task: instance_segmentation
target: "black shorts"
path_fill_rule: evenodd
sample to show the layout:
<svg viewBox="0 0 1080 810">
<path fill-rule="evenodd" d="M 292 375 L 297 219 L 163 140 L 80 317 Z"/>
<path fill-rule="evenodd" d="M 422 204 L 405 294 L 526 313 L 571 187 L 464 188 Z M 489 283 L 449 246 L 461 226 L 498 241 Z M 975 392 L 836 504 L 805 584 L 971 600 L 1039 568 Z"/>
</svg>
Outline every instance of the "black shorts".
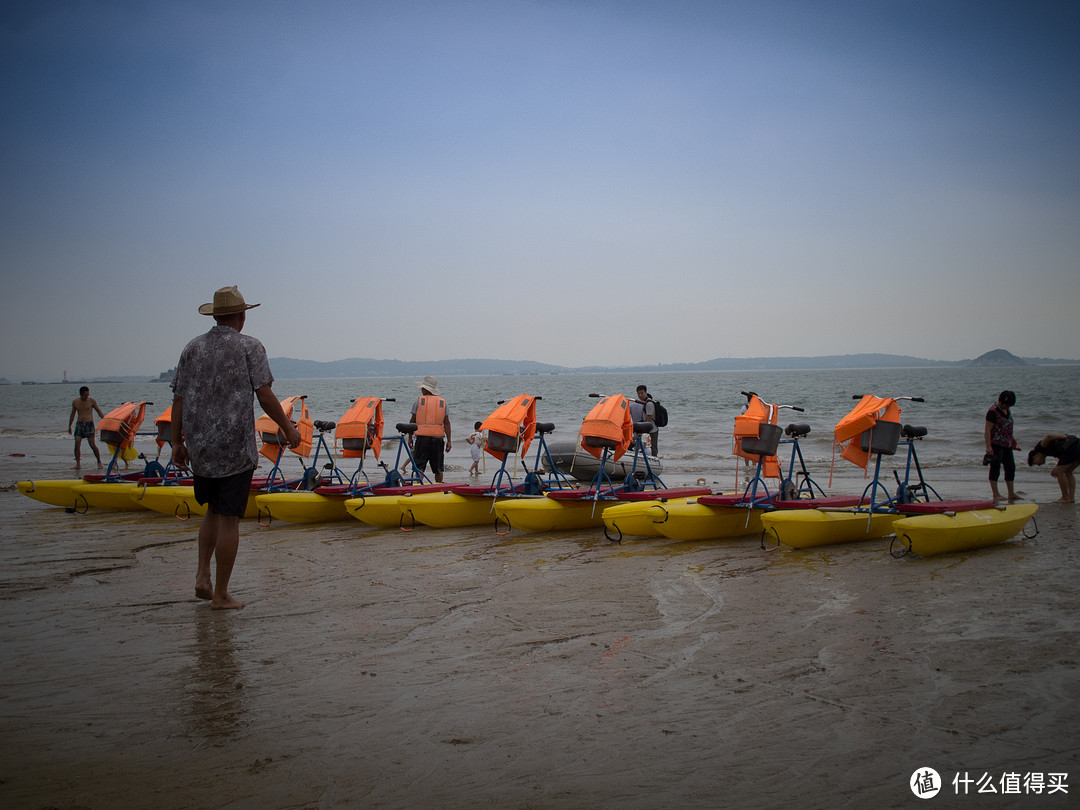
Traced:
<svg viewBox="0 0 1080 810">
<path fill-rule="evenodd" d="M 254 472 L 253 469 L 223 478 L 211 478 L 194 475 L 194 493 L 196 501 L 201 505 L 208 504 L 209 510 L 218 515 L 242 517 L 245 513 Z"/>
<path fill-rule="evenodd" d="M 444 470 L 444 454 L 445 442 L 443 437 L 419 436 L 415 440 L 415 445 L 412 455 L 417 468 L 422 472 L 430 462 L 432 474 L 441 474 Z"/>
</svg>

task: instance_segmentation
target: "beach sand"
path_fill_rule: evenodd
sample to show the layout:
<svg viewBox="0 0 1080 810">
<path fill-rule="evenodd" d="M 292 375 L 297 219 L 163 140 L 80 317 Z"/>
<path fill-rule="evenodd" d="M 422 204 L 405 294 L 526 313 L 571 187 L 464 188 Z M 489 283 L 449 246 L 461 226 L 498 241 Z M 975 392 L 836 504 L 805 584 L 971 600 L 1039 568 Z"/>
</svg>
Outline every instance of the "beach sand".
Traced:
<svg viewBox="0 0 1080 810">
<path fill-rule="evenodd" d="M 892 559 L 886 541 L 764 553 L 754 537 L 700 544 L 648 539 L 612 544 L 599 531 L 497 536 L 489 526 L 458 530 L 376 530 L 351 521 L 315 527 L 245 522 L 232 592 L 248 605 L 243 611 L 214 611 L 193 596 L 196 524 L 149 512 L 68 514 L 8 490 L 0 492 L 2 694 L 0 800 L 5 808 L 174 808 L 443 807 L 447 808 L 906 807 L 917 801 L 908 784 L 916 768 L 935 768 L 947 784 L 935 801 L 955 806 L 1066 807 L 1080 790 L 1080 626 L 1078 509 L 1044 504 L 1037 515 L 1040 535 L 966 554 Z M 956 773 L 999 780 L 1008 773 L 1067 774 L 1068 794 L 1040 795 L 951 796 Z M 59 459 L 44 454 L 10 458 L 8 444 L 0 468 L 3 485 L 25 477 L 70 477 Z M 1057 497 L 1050 476 L 1037 500 Z"/>
</svg>

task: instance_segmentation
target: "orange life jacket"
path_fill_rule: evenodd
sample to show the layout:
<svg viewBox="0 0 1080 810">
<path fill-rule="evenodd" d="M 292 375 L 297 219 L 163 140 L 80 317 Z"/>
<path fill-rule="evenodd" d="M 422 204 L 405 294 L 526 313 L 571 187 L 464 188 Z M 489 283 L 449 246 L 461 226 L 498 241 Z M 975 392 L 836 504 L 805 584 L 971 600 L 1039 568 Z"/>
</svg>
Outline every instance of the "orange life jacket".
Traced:
<svg viewBox="0 0 1080 810">
<path fill-rule="evenodd" d="M 372 448 L 375 458 L 380 457 L 384 419 L 382 409 L 382 400 L 377 397 L 357 397 L 352 406 L 337 423 L 335 435 L 335 439 L 343 442 L 342 456 L 349 458 L 363 458 L 367 448 Z"/>
<path fill-rule="evenodd" d="M 612 395 L 603 398 L 584 418 L 578 437 L 582 448 L 591 455 L 599 460 L 605 447 L 612 450 L 611 460 L 618 462 L 633 442 L 633 422 L 629 411 L 628 400 L 622 395 Z"/>
<path fill-rule="evenodd" d="M 136 432 L 144 419 L 146 402 L 126 402 L 105 415 L 98 424 L 99 433 L 102 439 L 107 445 L 124 449 L 132 448 L 135 440 Z"/>
<path fill-rule="evenodd" d="M 480 429 L 488 432 L 488 442 L 483 449 L 501 461 L 509 453 L 517 452 L 523 458 L 535 434 L 536 424 L 536 397 L 523 394 L 503 403 L 484 420 Z"/>
<path fill-rule="evenodd" d="M 157 430 L 156 442 L 158 446 L 159 450 L 167 443 L 171 444 L 171 404 L 158 418 L 154 420 Z"/>
<path fill-rule="evenodd" d="M 777 424 L 778 412 L 777 408 L 764 402 L 756 394 L 751 397 L 746 410 L 735 418 L 735 426 L 733 431 L 734 441 L 733 450 L 736 456 L 755 462 L 762 460 L 762 476 L 779 479 L 781 475 L 779 459 L 776 454 L 761 456 L 744 451 L 742 447 L 743 438 L 757 440 L 761 424 Z M 736 468 L 736 478 L 738 474 L 738 468 Z"/>
<path fill-rule="evenodd" d="M 298 404 L 300 409 L 300 419 L 293 421 L 301 436 L 301 444 L 296 448 L 292 448 L 291 452 L 305 458 L 310 455 L 314 433 L 313 422 L 305 401 L 305 396 L 293 396 L 280 400 L 283 412 L 291 422 L 295 406 Z M 256 432 L 262 442 L 258 452 L 270 460 L 276 462 L 284 446 L 284 436 L 272 418 L 263 413 L 255 422 Z"/>
<path fill-rule="evenodd" d="M 866 470 L 869 462 L 870 452 L 861 448 L 860 438 L 865 431 L 872 430 L 879 421 L 898 423 L 901 410 L 894 398 L 881 398 L 871 395 L 864 395 L 856 406 L 846 415 L 839 420 L 834 430 L 834 460 L 836 450 L 840 449 L 842 458 Z"/>
<path fill-rule="evenodd" d="M 417 436 L 443 437 L 445 435 L 444 428 L 444 422 L 446 417 L 447 405 L 445 399 L 433 396 L 420 396 L 416 412 Z"/>
</svg>

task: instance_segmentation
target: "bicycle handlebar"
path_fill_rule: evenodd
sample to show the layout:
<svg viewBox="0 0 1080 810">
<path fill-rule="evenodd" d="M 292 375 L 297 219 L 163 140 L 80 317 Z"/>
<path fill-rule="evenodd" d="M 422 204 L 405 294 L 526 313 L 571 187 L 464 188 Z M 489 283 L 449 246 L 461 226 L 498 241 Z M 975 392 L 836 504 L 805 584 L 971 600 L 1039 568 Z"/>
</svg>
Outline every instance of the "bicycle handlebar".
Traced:
<svg viewBox="0 0 1080 810">
<path fill-rule="evenodd" d="M 893 397 L 891 398 L 898 401 L 903 400 L 921 403 L 925 401 L 922 397 L 899 396 L 897 397 Z M 861 399 L 866 395 L 860 394 L 852 395 L 852 399 L 857 400 Z"/>
</svg>

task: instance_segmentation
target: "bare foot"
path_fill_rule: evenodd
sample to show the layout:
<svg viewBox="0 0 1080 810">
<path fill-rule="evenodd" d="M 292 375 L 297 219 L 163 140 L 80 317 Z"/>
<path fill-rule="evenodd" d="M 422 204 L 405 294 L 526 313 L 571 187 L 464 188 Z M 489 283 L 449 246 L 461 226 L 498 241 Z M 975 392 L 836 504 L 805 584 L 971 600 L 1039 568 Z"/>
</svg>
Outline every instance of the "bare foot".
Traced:
<svg viewBox="0 0 1080 810">
<path fill-rule="evenodd" d="M 215 610 L 232 609 L 240 609 L 244 608 L 244 604 L 234 599 L 230 596 L 227 595 L 220 600 L 216 596 L 211 602 L 210 607 Z"/>
<path fill-rule="evenodd" d="M 1063 504 L 1070 504 L 1074 502 L 1072 499 L 1064 498 L 1060 498 L 1052 503 Z"/>
<path fill-rule="evenodd" d="M 195 594 L 197 598 L 205 600 L 213 600 L 213 593 L 212 588 L 202 587 L 196 585 L 195 590 Z"/>
</svg>

